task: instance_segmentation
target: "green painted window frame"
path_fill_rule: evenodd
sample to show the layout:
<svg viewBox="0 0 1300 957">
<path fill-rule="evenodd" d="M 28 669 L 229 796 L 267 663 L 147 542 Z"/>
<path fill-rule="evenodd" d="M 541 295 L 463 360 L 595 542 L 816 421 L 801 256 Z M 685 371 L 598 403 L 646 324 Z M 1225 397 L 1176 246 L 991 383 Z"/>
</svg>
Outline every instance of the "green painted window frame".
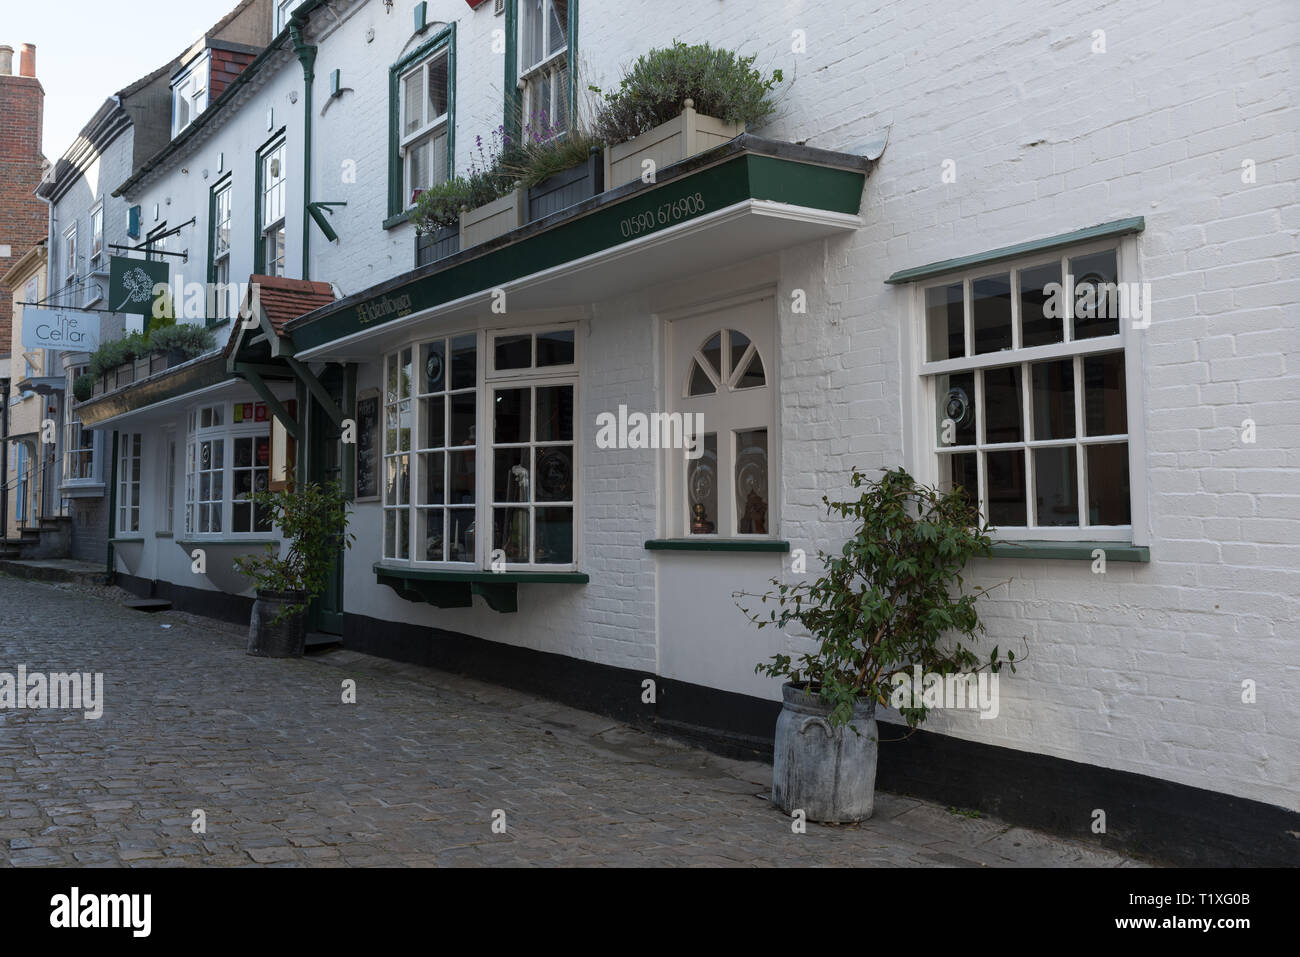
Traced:
<svg viewBox="0 0 1300 957">
<path fill-rule="evenodd" d="M 262 195 L 263 183 L 262 170 L 264 157 L 282 143 L 286 144 L 286 160 L 288 155 L 287 144 L 286 127 L 281 127 L 278 131 L 261 144 L 256 151 L 254 168 L 254 226 L 253 273 L 260 275 L 265 274 L 265 251 L 262 239 Z M 286 207 L 285 211 L 286 233 L 286 275 L 288 262 L 287 251 L 288 196 L 287 177 L 286 173 Z"/>
<path fill-rule="evenodd" d="M 207 280 L 209 290 L 215 289 L 216 280 L 215 241 L 216 209 L 217 194 L 230 188 L 232 200 L 232 226 L 233 224 L 233 173 L 228 172 L 213 185 L 209 193 L 207 228 L 208 238 L 207 261 Z M 230 321 L 229 317 L 223 319 L 217 316 L 206 316 L 206 327 L 213 328 L 223 326 Z M 232 249 L 228 255 L 233 256 L 233 242 Z"/>
<path fill-rule="evenodd" d="M 505 33 L 503 125 L 512 141 L 518 141 L 522 128 L 522 100 L 518 86 L 518 43 L 519 21 L 518 0 L 505 0 Z M 576 105 L 577 45 L 579 14 L 579 0 L 569 0 L 567 31 L 568 97 L 569 117 L 573 116 Z"/>
<path fill-rule="evenodd" d="M 400 152 L 401 130 L 400 105 L 400 75 L 418 62 L 446 47 L 448 60 L 447 121 L 447 168 L 450 175 L 454 175 L 456 108 L 456 23 L 451 23 L 389 67 L 389 152 L 388 175 L 388 217 L 383 224 L 385 228 L 391 228 L 408 221 L 408 208 L 403 202 L 404 169 Z"/>
</svg>

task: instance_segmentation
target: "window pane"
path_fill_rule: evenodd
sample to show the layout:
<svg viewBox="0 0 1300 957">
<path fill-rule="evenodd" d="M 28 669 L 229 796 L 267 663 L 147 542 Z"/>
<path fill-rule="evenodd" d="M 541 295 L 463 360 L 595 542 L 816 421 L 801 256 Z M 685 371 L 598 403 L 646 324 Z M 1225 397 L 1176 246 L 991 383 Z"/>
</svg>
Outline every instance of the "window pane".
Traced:
<svg viewBox="0 0 1300 957">
<path fill-rule="evenodd" d="M 717 483 L 717 434 L 710 432 L 703 436 L 703 452 L 700 458 L 687 461 L 687 488 L 690 506 L 687 520 L 691 534 L 712 534 L 716 532 L 718 498 Z"/>
<path fill-rule="evenodd" d="M 1061 285 L 1061 270 L 1059 262 L 1019 271 L 1022 346 L 1027 347 L 1063 342 L 1065 306 L 1065 292 Z"/>
<path fill-rule="evenodd" d="M 974 452 L 941 455 L 941 486 L 947 489 L 962 488 L 966 493 L 969 502 L 973 505 L 978 501 L 978 490 L 977 458 Z"/>
<path fill-rule="evenodd" d="M 692 360 L 692 369 L 687 395 L 693 397 L 713 394 L 716 390 L 714 383 L 697 360 Z"/>
<path fill-rule="evenodd" d="M 524 563 L 528 561 L 529 549 L 528 537 L 530 516 L 528 507 L 493 508 L 493 549 L 503 550 L 507 563 Z"/>
<path fill-rule="evenodd" d="M 565 49 L 567 45 L 567 0 L 551 0 L 551 9 L 548 21 L 548 39 L 547 50 L 548 54 L 553 54 Z"/>
<path fill-rule="evenodd" d="M 422 69 L 417 69 L 403 78 L 403 97 L 404 103 L 403 134 L 408 135 L 414 132 L 424 125 L 423 117 L 421 111 L 423 100 L 421 88 L 422 82 Z"/>
<path fill-rule="evenodd" d="M 494 441 L 499 444 L 523 443 L 530 441 L 531 423 L 531 391 L 526 389 L 497 389 L 494 398 Z"/>
<path fill-rule="evenodd" d="M 573 508 L 546 507 L 536 509 L 536 544 L 534 561 L 539 564 L 573 564 Z"/>
<path fill-rule="evenodd" d="M 1111 444 L 1088 446 L 1087 453 L 1089 523 L 1093 525 L 1131 525 L 1129 476 L 1127 443 Z"/>
<path fill-rule="evenodd" d="M 737 531 L 742 534 L 768 534 L 768 435 L 766 429 L 736 432 L 736 446 L 735 485 L 737 517 Z"/>
<path fill-rule="evenodd" d="M 477 370 L 476 363 L 476 337 L 472 335 L 455 337 L 452 341 L 452 362 L 451 385 L 453 389 L 473 388 L 476 383 Z"/>
<path fill-rule="evenodd" d="M 536 450 L 536 501 L 559 502 L 573 502 L 573 465 L 572 461 L 573 449 L 569 446 L 540 448 Z"/>
<path fill-rule="evenodd" d="M 1067 359 L 1032 365 L 1032 379 L 1033 439 L 1038 440 L 1073 438 L 1075 434 L 1075 418 L 1073 360 Z"/>
<path fill-rule="evenodd" d="M 527 369 L 532 366 L 532 336 L 528 334 L 523 335 L 503 336 L 496 337 L 494 341 L 494 361 L 496 370 Z"/>
<path fill-rule="evenodd" d="M 1023 426 L 1021 382 L 1021 366 L 985 370 L 984 375 L 984 393 L 986 424 L 986 442 L 991 444 L 1023 441 Z"/>
<path fill-rule="evenodd" d="M 475 443 L 476 396 L 473 392 L 455 394 L 450 398 L 451 405 L 449 446 L 469 446 Z"/>
<path fill-rule="evenodd" d="M 572 365 L 575 360 L 575 332 L 571 329 L 543 333 L 538 335 L 536 347 L 538 367 L 561 366 Z"/>
<path fill-rule="evenodd" d="M 721 333 L 719 332 L 710 337 L 702 347 L 701 351 L 705 359 L 709 364 L 715 376 L 722 379 L 721 364 L 722 347 L 721 342 Z"/>
<path fill-rule="evenodd" d="M 447 513 L 447 560 L 457 562 L 472 562 L 474 558 L 475 514 L 474 509 L 450 509 Z"/>
<path fill-rule="evenodd" d="M 976 355 L 1010 349 L 1012 345 L 1010 274 L 1003 274 L 974 280 L 972 287 L 972 299 L 974 350 Z"/>
<path fill-rule="evenodd" d="M 476 500 L 475 477 L 475 451 L 448 453 L 448 501 L 452 504 L 473 504 Z"/>
<path fill-rule="evenodd" d="M 519 15 L 521 19 L 521 35 L 520 39 L 522 67 L 527 68 L 533 66 L 543 58 L 543 31 L 545 26 L 543 6 L 544 0 L 519 0 Z"/>
<path fill-rule="evenodd" d="M 444 453 L 439 452 L 421 456 L 421 467 L 424 479 L 424 493 L 423 504 L 438 505 L 445 503 L 445 458 Z"/>
<path fill-rule="evenodd" d="M 729 346 L 729 362 L 728 373 L 733 375 L 740 366 L 746 351 L 750 344 L 749 338 L 739 331 L 731 330 L 728 332 Z"/>
<path fill-rule="evenodd" d="M 929 362 L 965 356 L 964 334 L 963 284 L 957 283 L 945 286 L 928 288 L 925 292 L 925 303 L 928 347 L 927 356 Z"/>
<path fill-rule="evenodd" d="M 936 377 L 937 391 L 937 409 L 936 440 L 939 445 L 974 445 L 976 436 L 976 418 L 974 380 L 973 371 Z"/>
<path fill-rule="evenodd" d="M 445 512 L 441 509 L 432 509 L 424 511 L 425 531 L 425 561 L 445 561 L 444 536 Z"/>
<path fill-rule="evenodd" d="M 1083 361 L 1085 433 L 1090 436 L 1127 434 L 1126 388 L 1123 353 L 1117 352 L 1084 357 Z"/>
<path fill-rule="evenodd" d="M 429 77 L 427 122 L 433 122 L 447 112 L 448 68 L 448 58 L 444 52 L 430 61 L 428 71 Z"/>
<path fill-rule="evenodd" d="M 1119 330 L 1116 256 L 1113 249 L 1068 260 L 1074 281 L 1074 338 L 1078 339 L 1117 334 Z"/>
<path fill-rule="evenodd" d="M 423 373 L 422 384 L 422 391 L 426 393 L 435 393 L 445 391 L 445 340 L 437 340 L 422 346 L 421 359 Z"/>
<path fill-rule="evenodd" d="M 536 442 L 572 442 L 574 437 L 573 421 L 574 417 L 574 388 L 571 384 L 566 386 L 541 387 L 536 390 L 537 411 L 536 416 Z"/>
<path fill-rule="evenodd" d="M 425 441 L 423 447 L 432 449 L 444 447 L 446 435 L 445 422 L 445 397 L 440 396 L 424 400 Z"/>
<path fill-rule="evenodd" d="M 736 382 L 735 388 L 739 389 L 760 387 L 765 385 L 765 374 L 760 355 L 755 351 L 744 373 Z"/>
<path fill-rule="evenodd" d="M 531 500 L 530 451 L 526 448 L 498 448 L 494 453 L 493 500 L 499 502 L 527 502 Z"/>
<path fill-rule="evenodd" d="M 988 452 L 985 457 L 988 522 L 994 526 L 1024 526 L 1026 522 L 1025 460 L 1023 450 Z"/>
<path fill-rule="evenodd" d="M 1079 522 L 1076 458 L 1076 446 L 1060 448 L 1035 449 L 1033 453 L 1035 473 L 1037 524 L 1041 526 L 1077 526 Z"/>
</svg>

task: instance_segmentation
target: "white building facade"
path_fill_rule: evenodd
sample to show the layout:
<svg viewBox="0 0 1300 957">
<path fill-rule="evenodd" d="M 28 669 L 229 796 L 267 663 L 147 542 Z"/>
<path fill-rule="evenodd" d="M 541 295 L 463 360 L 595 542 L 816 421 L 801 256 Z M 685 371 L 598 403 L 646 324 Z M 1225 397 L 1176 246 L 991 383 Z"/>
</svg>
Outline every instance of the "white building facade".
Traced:
<svg viewBox="0 0 1300 957">
<path fill-rule="evenodd" d="M 182 314 L 218 329 L 224 351 L 82 405 L 81 416 L 117 436 L 116 570 L 127 587 L 237 620 L 252 600 L 230 559 L 278 538 L 240 497 L 267 481 L 276 408 L 295 419 L 302 478 L 341 478 L 354 494 L 354 544 L 314 626 L 361 650 L 473 672 L 752 754 L 768 748 L 780 690 L 753 665 L 802 641 L 749 626 L 733 595 L 800 578 L 793 560 L 839 547 L 849 531 L 828 521 L 821 497 L 846 494 L 850 471 L 903 466 L 924 481 L 976 489 L 1001 544 L 968 578 L 996 589 L 982 605 L 991 643 L 1028 652 L 1016 675 L 1002 675 L 999 718 L 941 711 L 908 743 L 882 743 L 881 784 L 1128 847 L 1171 853 L 1177 831 L 1210 814 L 1225 824 L 1185 859 L 1297 859 L 1300 733 L 1291 704 L 1300 693 L 1300 500 L 1291 477 L 1300 455 L 1295 47 L 1300 15 L 1282 2 L 1245 14 L 1205 2 L 1175 21 L 1155 2 L 1101 15 L 1082 1 L 1044 7 L 1036 19 L 1012 3 L 957 13 L 942 5 L 757 4 L 745 14 L 682 3 L 628 26 L 627 11 L 592 2 L 396 3 L 308 0 L 222 96 L 116 190 L 154 230 L 195 220 L 179 239 L 201 284 L 269 277 L 270 300 L 245 329 L 230 303 Z M 533 104 L 581 111 L 579 90 L 613 87 L 626 63 L 673 38 L 734 48 L 785 74 L 773 122 L 671 167 L 417 268 L 415 231 L 404 215 L 413 191 L 477 160 L 477 142 Z M 638 413 L 704 415 L 703 456 L 655 447 L 607 447 L 599 423 Z M 1094 808 L 1109 808 L 1109 837 L 1092 832 Z M 532 16 L 560 25 L 535 47 Z M 338 441 L 349 420 L 362 438 Z"/>
</svg>

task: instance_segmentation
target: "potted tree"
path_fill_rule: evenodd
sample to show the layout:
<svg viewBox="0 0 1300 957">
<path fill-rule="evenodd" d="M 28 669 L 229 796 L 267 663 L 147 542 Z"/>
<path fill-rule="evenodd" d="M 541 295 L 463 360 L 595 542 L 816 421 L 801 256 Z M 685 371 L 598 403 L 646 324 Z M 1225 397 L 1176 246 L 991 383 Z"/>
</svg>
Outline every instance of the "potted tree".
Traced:
<svg viewBox="0 0 1300 957">
<path fill-rule="evenodd" d="M 325 484 L 307 483 L 296 489 L 256 492 L 252 498 L 255 510 L 263 513 L 273 524 L 279 527 L 287 539 L 287 549 L 282 556 L 269 549 L 265 554 L 236 557 L 234 567 L 253 581 L 258 592 L 251 616 L 247 654 L 265 657 L 300 657 L 305 649 L 306 615 L 310 602 L 325 589 L 335 554 L 352 546 L 355 536 L 347 530 L 349 503 L 337 481 Z"/>
<path fill-rule="evenodd" d="M 968 675 L 984 667 L 996 673 L 1005 662 L 1015 671 L 1015 652 L 1001 656 L 997 648 L 984 660 L 969 646 L 986 630 L 975 609 L 983 588 L 964 589 L 962 571 L 969 559 L 992 552 L 987 526 L 961 487 L 945 492 L 916 483 L 906 471 L 895 468 L 874 481 L 854 468 L 851 488 L 862 490 L 855 500 L 835 502 L 823 497 L 829 513 L 854 524 L 854 532 L 839 553 L 818 552 L 824 572 L 814 581 L 792 585 L 773 579 L 774 590 L 757 597 L 776 606 L 765 615 L 741 607 L 758 628 L 796 626 L 807 632 L 815 647 L 795 657 L 780 653 L 755 668 L 760 673 L 786 680 L 775 735 L 772 801 L 785 812 L 802 809 L 810 820 L 844 822 L 864 819 L 872 814 L 878 740 L 875 719 L 876 706 L 894 703 L 911 728 L 925 720 L 930 709 L 914 700 L 894 698 L 894 674 L 919 666 L 923 673 Z"/>
<path fill-rule="evenodd" d="M 636 60 L 613 93 L 607 94 L 596 115 L 595 134 L 604 144 L 604 188 L 611 189 L 642 178 L 645 160 L 660 168 L 726 142 L 749 128 L 758 128 L 776 112 L 771 92 L 783 79 L 782 71 L 776 69 L 768 78 L 753 67 L 756 56 L 741 57 L 729 50 L 703 45 L 690 45 L 677 41 L 667 48 L 653 49 Z"/>
</svg>

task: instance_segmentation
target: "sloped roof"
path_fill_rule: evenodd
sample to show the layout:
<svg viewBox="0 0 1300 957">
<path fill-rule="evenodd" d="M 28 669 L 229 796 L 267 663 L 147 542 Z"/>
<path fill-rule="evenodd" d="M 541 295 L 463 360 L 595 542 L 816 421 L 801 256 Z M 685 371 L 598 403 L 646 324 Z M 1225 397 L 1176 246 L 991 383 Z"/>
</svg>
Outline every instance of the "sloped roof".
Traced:
<svg viewBox="0 0 1300 957">
<path fill-rule="evenodd" d="M 334 289 L 329 283 L 253 274 L 249 278 L 249 289 L 257 288 L 260 307 L 277 336 L 287 337 L 283 327 L 289 321 L 335 301 Z M 244 324 L 236 320 L 224 352 L 228 356 L 235 348 Z M 240 309 L 248 304 L 247 296 Z"/>
</svg>

